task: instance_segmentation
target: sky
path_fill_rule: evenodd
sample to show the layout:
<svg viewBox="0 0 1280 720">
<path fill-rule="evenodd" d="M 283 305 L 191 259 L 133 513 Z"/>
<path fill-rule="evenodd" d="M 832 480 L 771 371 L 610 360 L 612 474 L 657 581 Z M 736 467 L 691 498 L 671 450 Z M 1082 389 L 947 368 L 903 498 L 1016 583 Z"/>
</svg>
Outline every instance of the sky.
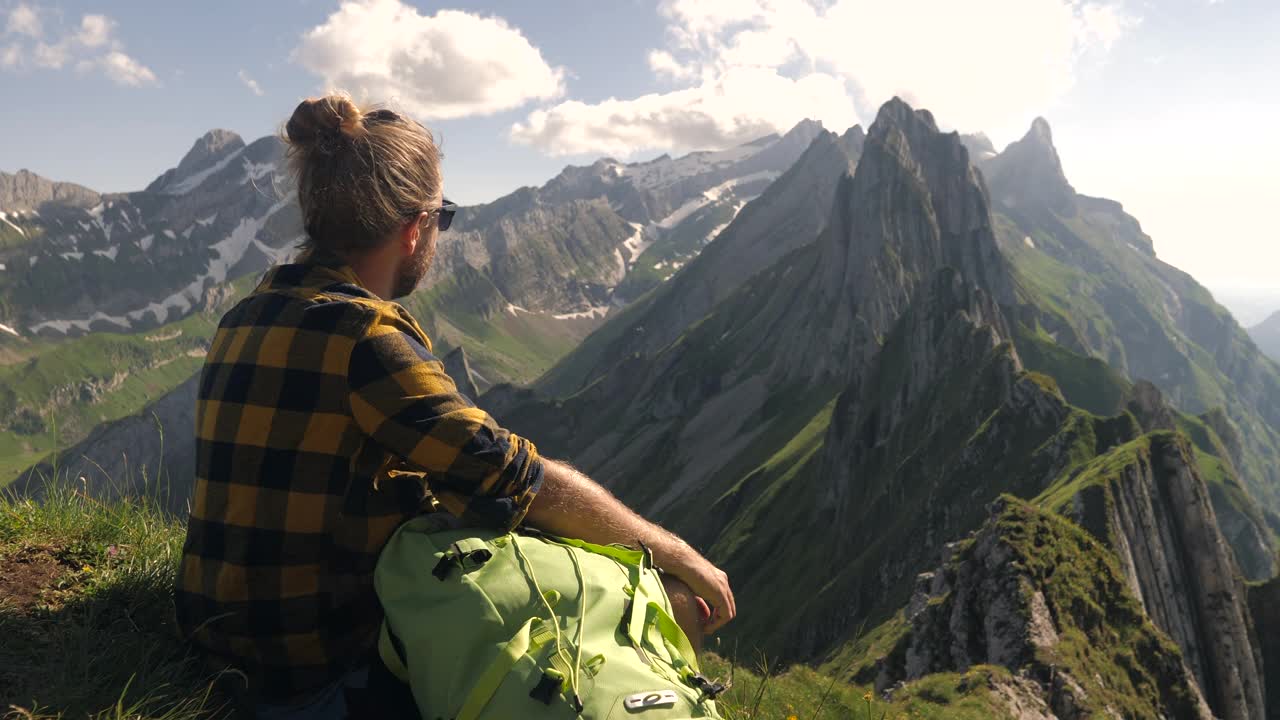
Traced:
<svg viewBox="0 0 1280 720">
<path fill-rule="evenodd" d="M 1280 183 L 1280 2 L 1273 0 L 570 0 L 431 3 L 423 0 L 227 0 L 216 3 L 79 0 L 0 0 L 0 171 L 23 169 L 108 192 L 140 189 L 179 160 L 201 134 L 214 127 L 235 130 L 248 141 L 277 131 L 299 100 L 335 88 L 412 114 L 430 127 L 443 147 L 446 194 L 464 204 L 490 201 L 524 185 L 540 185 L 568 164 L 585 164 L 605 155 L 628 161 L 734 145 L 814 117 L 835 131 L 874 120 L 877 107 L 895 94 L 932 111 L 943 128 L 986 133 L 1000 149 L 1023 134 L 1037 115 L 1049 119 L 1067 176 L 1079 192 L 1121 201 L 1153 238 L 1159 255 L 1217 291 L 1280 297 L 1280 232 L 1272 215 Z"/>
</svg>

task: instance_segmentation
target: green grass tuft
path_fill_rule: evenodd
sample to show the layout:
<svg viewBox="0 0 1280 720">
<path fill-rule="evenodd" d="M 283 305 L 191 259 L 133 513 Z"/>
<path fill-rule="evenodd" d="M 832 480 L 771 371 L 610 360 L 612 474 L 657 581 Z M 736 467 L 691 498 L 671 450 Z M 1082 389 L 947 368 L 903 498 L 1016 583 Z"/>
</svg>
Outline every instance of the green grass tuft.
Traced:
<svg viewBox="0 0 1280 720">
<path fill-rule="evenodd" d="M 213 679 L 178 636 L 172 602 L 174 577 L 185 531 L 184 525 L 146 498 L 126 503 L 103 504 L 87 498 L 73 483 L 58 483 L 41 502 L 0 496 L 0 649 L 0 713 L 23 718 L 59 718 L 63 717 L 184 719 L 224 716 L 223 705 L 212 693 Z"/>
</svg>

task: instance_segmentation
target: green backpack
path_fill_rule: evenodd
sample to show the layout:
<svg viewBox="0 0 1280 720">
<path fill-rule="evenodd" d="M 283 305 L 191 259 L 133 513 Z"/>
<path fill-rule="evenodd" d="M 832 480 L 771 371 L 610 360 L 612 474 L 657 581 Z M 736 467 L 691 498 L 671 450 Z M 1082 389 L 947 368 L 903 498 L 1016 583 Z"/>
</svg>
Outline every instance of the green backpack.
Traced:
<svg viewBox="0 0 1280 720">
<path fill-rule="evenodd" d="M 409 521 L 394 534 L 380 556 L 375 575 L 375 588 L 386 613 L 379 643 L 380 656 L 393 673 L 409 684 L 423 717 L 462 720 L 567 718 L 658 720 L 719 717 L 713 698 L 726 688 L 701 676 L 690 642 L 673 619 L 670 602 L 648 551 L 558 538 L 523 529 L 518 534 L 476 529 L 442 530 L 428 515 Z"/>
</svg>

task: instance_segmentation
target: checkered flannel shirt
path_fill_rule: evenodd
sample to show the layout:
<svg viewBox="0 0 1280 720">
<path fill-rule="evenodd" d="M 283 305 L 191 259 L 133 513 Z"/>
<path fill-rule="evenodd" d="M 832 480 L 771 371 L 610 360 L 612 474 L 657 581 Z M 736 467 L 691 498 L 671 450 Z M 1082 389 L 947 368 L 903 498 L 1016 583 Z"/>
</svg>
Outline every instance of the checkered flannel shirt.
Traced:
<svg viewBox="0 0 1280 720">
<path fill-rule="evenodd" d="M 434 500 L 470 524 L 511 528 L 520 523 L 542 481 L 542 463 L 533 444 L 504 430 L 460 393 L 431 351 L 430 341 L 406 310 L 365 290 L 350 267 L 306 259 L 270 270 L 255 292 L 225 315 L 213 340 L 200 380 L 196 417 L 196 486 L 175 596 L 180 627 L 202 649 L 243 669 L 263 697 L 295 697 L 331 682 L 370 657 L 381 615 L 371 580 L 378 554 L 394 529 Z"/>
</svg>

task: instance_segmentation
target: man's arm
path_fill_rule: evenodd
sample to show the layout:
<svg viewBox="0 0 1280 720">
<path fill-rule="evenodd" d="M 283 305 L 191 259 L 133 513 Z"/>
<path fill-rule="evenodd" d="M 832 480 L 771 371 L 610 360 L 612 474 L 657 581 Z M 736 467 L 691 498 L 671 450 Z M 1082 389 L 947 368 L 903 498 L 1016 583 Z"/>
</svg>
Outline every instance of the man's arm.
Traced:
<svg viewBox="0 0 1280 720">
<path fill-rule="evenodd" d="M 524 522 L 534 527 L 556 535 L 576 538 L 597 544 L 642 542 L 651 549 L 658 565 L 690 586 L 693 591 L 712 605 L 714 611 L 704 632 L 713 633 L 736 615 L 736 606 L 726 573 L 713 565 L 679 537 L 636 514 L 604 488 L 567 464 L 543 458 L 543 484 L 529 508 Z"/>
</svg>

